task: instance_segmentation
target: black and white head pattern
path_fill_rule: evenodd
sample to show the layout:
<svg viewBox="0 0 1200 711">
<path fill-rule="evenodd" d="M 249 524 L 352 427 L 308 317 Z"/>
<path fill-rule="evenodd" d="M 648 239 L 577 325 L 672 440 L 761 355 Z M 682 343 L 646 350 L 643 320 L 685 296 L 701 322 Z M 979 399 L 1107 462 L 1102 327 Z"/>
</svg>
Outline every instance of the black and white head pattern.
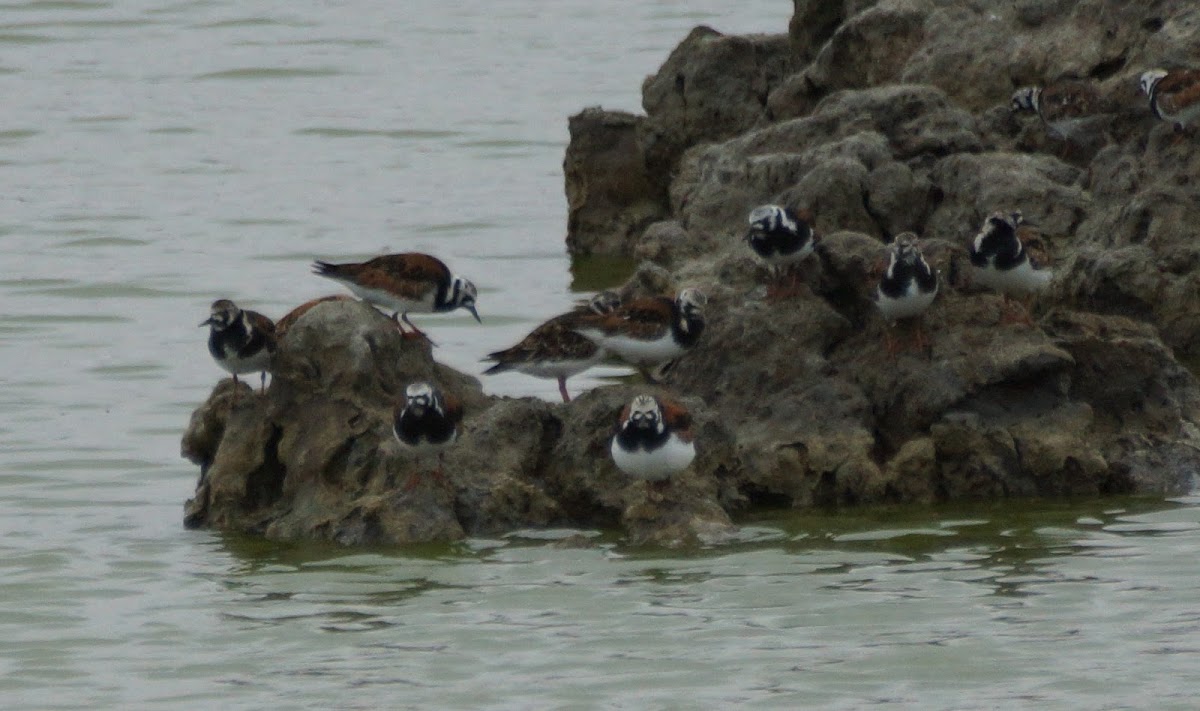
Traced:
<svg viewBox="0 0 1200 711">
<path fill-rule="evenodd" d="M 638 395 L 632 400 L 630 408 L 629 422 L 632 426 L 644 429 L 651 429 L 657 432 L 661 432 L 665 426 L 662 420 L 662 412 L 657 400 L 651 395 Z"/>
<path fill-rule="evenodd" d="M 745 238 L 753 250 L 761 257 L 769 261 L 792 261 L 802 259 L 812 252 L 813 242 L 813 228 L 792 210 L 778 205 L 770 204 L 754 208 L 748 216 L 749 228 Z"/>
<path fill-rule="evenodd" d="M 678 293 L 676 301 L 678 312 L 678 320 L 676 327 L 681 340 L 687 340 L 691 342 L 698 338 L 705 324 L 704 309 L 707 303 L 707 297 L 697 288 L 685 288 Z"/>
<path fill-rule="evenodd" d="M 621 431 L 640 440 L 653 439 L 665 435 L 666 427 L 660 405 L 654 397 L 649 395 L 638 395 L 631 401 L 629 414 L 626 420 L 621 426 Z"/>
<path fill-rule="evenodd" d="M 915 281 L 918 293 L 937 293 L 937 277 L 921 253 L 917 236 L 909 231 L 896 236 L 892 244 L 889 265 L 880 286 L 881 291 L 888 296 L 898 297 L 908 292 L 911 284 Z"/>
<path fill-rule="evenodd" d="M 786 208 L 773 204 L 767 204 L 755 208 L 749 213 L 748 222 L 752 233 L 770 233 L 782 231 L 795 233 L 798 229 L 798 221 L 793 213 Z"/>
<path fill-rule="evenodd" d="M 1139 84 L 1141 91 L 1149 97 L 1153 98 L 1155 89 L 1160 81 L 1168 75 L 1167 69 L 1156 68 L 1145 72 L 1141 75 Z"/>
<path fill-rule="evenodd" d="M 588 303 L 588 308 L 592 313 L 600 315 L 611 313 L 621 306 L 622 300 L 618 292 L 611 290 L 604 290 L 592 296 Z"/>
<path fill-rule="evenodd" d="M 396 439 L 410 447 L 439 449 L 455 441 L 458 436 L 457 422 L 461 417 L 461 411 L 449 412 L 442 395 L 428 382 L 418 381 L 406 386 L 404 406 L 395 414 L 393 430 Z"/>
<path fill-rule="evenodd" d="M 899 264 L 906 264 L 925 263 L 923 257 L 920 252 L 918 239 L 914 233 L 906 232 L 896 236 L 892 245 L 892 257 L 889 272 Z M 888 276 L 895 276 L 891 272 Z"/>
<path fill-rule="evenodd" d="M 199 325 L 210 325 L 214 331 L 223 331 L 227 329 L 231 326 L 243 316 L 243 312 L 233 301 L 226 299 L 221 299 L 214 302 L 211 307 L 210 318 Z"/>
<path fill-rule="evenodd" d="M 476 309 L 477 289 L 471 281 L 453 274 L 444 302 L 438 305 L 436 311 L 451 311 L 458 308 L 462 308 L 470 312 L 477 322 L 482 322 Z"/>
<path fill-rule="evenodd" d="M 440 413 L 442 409 L 437 394 L 431 385 L 426 382 L 416 382 L 407 386 L 405 393 L 405 410 L 419 417 L 424 415 L 427 410 L 433 410 Z"/>
<path fill-rule="evenodd" d="M 1040 87 L 1023 87 L 1013 92 L 1010 102 L 1010 111 L 1015 113 L 1024 112 L 1040 113 L 1040 100 L 1042 91 Z"/>
<path fill-rule="evenodd" d="M 1018 211 L 1008 212 L 999 211 L 993 213 L 986 218 L 980 230 L 973 239 L 969 251 L 971 262 L 978 267 L 992 266 L 999 269 L 1008 269 L 1024 259 L 1024 248 L 1017 234 L 1017 229 L 1024 221 L 1022 213 Z"/>
</svg>

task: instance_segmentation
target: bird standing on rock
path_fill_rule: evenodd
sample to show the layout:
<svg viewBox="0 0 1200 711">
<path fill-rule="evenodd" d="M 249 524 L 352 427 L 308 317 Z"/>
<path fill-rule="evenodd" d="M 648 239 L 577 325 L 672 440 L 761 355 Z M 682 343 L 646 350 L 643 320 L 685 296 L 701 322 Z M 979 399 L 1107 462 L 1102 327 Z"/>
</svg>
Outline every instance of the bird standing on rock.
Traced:
<svg viewBox="0 0 1200 711">
<path fill-rule="evenodd" d="M 1021 240 L 1018 231 L 1024 220 L 1020 212 L 994 212 L 987 218 L 979 231 L 967 247 L 975 281 L 990 289 L 1000 292 L 1004 297 L 1006 309 L 1005 320 L 1012 319 L 1011 297 L 1018 297 L 1027 300 L 1051 283 L 1052 271 L 1036 264 Z M 1025 303 L 1025 315 L 1021 320 L 1032 322 L 1028 312 L 1029 304 Z"/>
<path fill-rule="evenodd" d="M 1112 112 L 1112 107 L 1094 83 L 1077 80 L 1065 80 L 1040 86 L 1022 87 L 1014 92 L 1010 101 L 1010 110 L 1014 113 L 1028 112 L 1037 115 L 1051 135 L 1069 141 L 1088 126 Z"/>
<path fill-rule="evenodd" d="M 555 378 L 558 382 L 560 394 L 564 402 L 570 402 L 570 396 L 566 388 L 566 378 L 584 371 L 600 362 L 605 357 L 605 351 L 591 340 L 577 333 L 574 328 L 583 316 L 609 314 L 621 305 L 620 295 L 612 291 L 603 291 L 593 296 L 583 307 L 555 317 L 538 326 L 517 344 L 505 350 L 488 354 L 487 359 L 497 362 L 484 373 L 494 374 L 512 370 L 536 377 Z"/>
<path fill-rule="evenodd" d="M 398 442 L 418 452 L 437 453 L 438 465 L 433 474 L 438 481 L 444 480 L 444 450 L 458 439 L 464 411 L 457 399 L 443 394 L 429 383 L 421 381 L 408 385 L 403 399 L 396 407 L 393 419 L 393 434 Z M 420 480 L 419 470 L 414 469 L 405 486 L 406 491 L 414 488 Z"/>
<path fill-rule="evenodd" d="M 481 321 L 476 309 L 477 290 L 472 282 L 452 273 L 442 261 L 430 255 L 419 253 L 403 253 L 380 256 L 365 262 L 335 264 L 316 260 L 313 266 L 314 273 L 342 283 L 363 300 L 393 311 L 392 317 L 403 335 L 401 320 L 411 328 L 414 336 L 429 339 L 408 318 L 407 313 L 443 313 L 462 308 L 470 312 L 477 322 Z"/>
<path fill-rule="evenodd" d="M 612 458 L 617 467 L 626 474 L 655 484 L 664 482 L 690 465 L 695 456 L 690 414 L 684 407 L 670 400 L 649 395 L 638 395 L 622 411 L 610 447 Z"/>
<path fill-rule="evenodd" d="M 625 304 L 611 313 L 580 316 L 574 330 L 599 346 L 638 368 L 648 382 L 654 381 L 647 368 L 674 361 L 695 346 L 705 327 L 704 306 L 708 302 L 703 293 L 694 288 L 685 288 L 673 299 L 668 296 L 643 297 Z"/>
<path fill-rule="evenodd" d="M 939 286 L 938 277 L 923 257 L 916 234 L 906 232 L 896 236 L 891 246 L 889 263 L 876 289 L 876 303 L 884 319 L 890 324 L 903 320 L 919 318 L 932 303 L 937 294 Z M 925 336 L 923 329 L 918 329 L 916 336 L 918 348 L 924 344 Z M 889 332 L 887 348 L 890 353 L 895 353 L 897 346 Z"/>
<path fill-rule="evenodd" d="M 271 319 L 257 312 L 239 308 L 232 300 L 220 299 L 211 304 L 211 316 L 198 325 L 211 327 L 207 347 L 218 365 L 232 374 L 235 387 L 238 381 L 238 375 L 256 372 L 261 373 L 260 392 L 265 389 L 265 379 L 276 344 L 275 326 Z"/>
<path fill-rule="evenodd" d="M 777 299 L 796 294 L 798 279 L 795 269 L 798 264 L 814 253 L 814 249 L 817 238 L 811 225 L 812 215 L 808 211 L 798 213 L 790 207 L 768 204 L 757 207 L 748 215 L 749 229 L 744 238 L 756 254 L 771 266 L 776 282 L 768 293 L 768 298 Z M 783 288 L 783 275 L 791 271 L 790 285 Z"/>
</svg>

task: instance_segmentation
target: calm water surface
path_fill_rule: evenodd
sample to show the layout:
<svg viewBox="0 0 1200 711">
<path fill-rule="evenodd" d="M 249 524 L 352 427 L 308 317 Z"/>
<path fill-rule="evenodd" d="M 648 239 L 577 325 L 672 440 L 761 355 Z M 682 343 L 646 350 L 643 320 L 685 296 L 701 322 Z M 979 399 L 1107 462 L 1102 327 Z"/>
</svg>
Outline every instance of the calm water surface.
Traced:
<svg viewBox="0 0 1200 711">
<path fill-rule="evenodd" d="M 0 705 L 4 708 L 264 708 L 268 707 L 687 708 L 742 704 L 764 708 L 1193 708 L 1200 704 L 1199 498 L 770 516 L 746 522 L 740 543 L 688 554 L 628 549 L 611 533 L 597 533 L 587 549 L 555 546 L 567 532 L 526 532 L 449 547 L 376 551 L 281 545 L 182 529 L 181 504 L 193 487 L 197 471 L 178 457 L 179 436 L 191 410 L 222 375 L 207 355 L 199 323 L 212 300 L 225 295 L 277 318 L 297 302 L 337 290 L 308 273 L 308 262 L 410 250 L 434 251 L 481 286 L 482 328 L 463 315 L 427 318 L 445 362 L 478 374 L 482 355 L 505 345 L 606 278 L 571 266 L 562 246 L 566 212 L 561 171 L 567 116 L 588 105 L 637 110 L 640 84 L 695 23 L 733 32 L 783 31 L 792 6 L 787 0 L 407 2 L 33 2 L 0 4 L 0 260 Z M 484 381 L 491 392 L 556 398 L 555 384 L 509 374 Z"/>
</svg>

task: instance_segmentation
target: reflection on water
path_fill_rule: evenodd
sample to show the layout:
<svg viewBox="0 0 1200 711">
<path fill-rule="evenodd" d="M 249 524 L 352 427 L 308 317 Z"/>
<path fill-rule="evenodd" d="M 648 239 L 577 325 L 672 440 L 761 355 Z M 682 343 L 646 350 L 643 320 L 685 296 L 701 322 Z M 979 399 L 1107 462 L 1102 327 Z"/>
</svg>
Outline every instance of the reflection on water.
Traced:
<svg viewBox="0 0 1200 711">
<path fill-rule="evenodd" d="M 474 706 L 493 701 L 580 704 L 601 695 L 615 704 L 643 705 L 647 698 L 755 702 L 784 707 L 854 707 L 875 701 L 918 704 L 923 708 L 962 708 L 962 692 L 972 690 L 973 708 L 1027 703 L 1088 709 L 1183 695 L 1170 687 L 1190 665 L 1188 638 L 1200 623 L 1188 599 L 1171 590 L 1191 573 L 1172 564 L 1173 552 L 1200 544 L 1200 519 L 1194 498 L 1169 502 L 1128 499 L 1055 503 L 854 510 L 823 514 L 777 512 L 746 521 L 739 542 L 685 553 L 626 547 L 612 532 L 602 532 L 582 548 L 555 545 L 571 532 L 538 533 L 403 550 L 354 551 L 225 537 L 222 545 L 238 564 L 212 579 L 230 592 L 221 617 L 234 628 L 298 646 L 301 654 L 270 668 L 320 695 L 332 685 L 403 687 L 409 704 Z M 232 674 L 242 684 L 286 685 Z M 321 654 L 298 639 L 324 640 Z M 1122 688 L 1114 689 L 1108 675 L 1122 671 Z M 530 692 L 530 682 L 555 680 Z M 1147 534 L 1168 545 L 1148 544 Z"/>
<path fill-rule="evenodd" d="M 600 291 L 624 283 L 634 272 L 637 266 L 637 260 L 620 257 L 597 255 L 572 258 L 570 266 L 571 279 L 570 288 L 576 292 L 591 292 Z"/>
</svg>

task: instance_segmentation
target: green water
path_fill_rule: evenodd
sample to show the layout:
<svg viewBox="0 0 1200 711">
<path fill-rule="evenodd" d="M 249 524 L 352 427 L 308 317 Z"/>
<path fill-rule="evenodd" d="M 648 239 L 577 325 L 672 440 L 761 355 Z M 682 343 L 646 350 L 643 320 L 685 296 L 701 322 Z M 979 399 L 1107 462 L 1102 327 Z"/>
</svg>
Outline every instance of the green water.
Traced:
<svg viewBox="0 0 1200 711">
<path fill-rule="evenodd" d="M 201 322 L 215 298 L 231 298 L 274 317 L 338 288 L 308 273 L 311 259 L 431 251 L 479 285 L 482 327 L 469 318 L 415 317 L 439 344 L 438 359 L 477 375 L 484 355 L 512 344 L 541 320 L 624 278 L 635 265 L 622 259 L 570 262 L 562 246 L 567 212 L 561 172 L 568 116 L 591 104 L 638 111 L 640 82 L 698 22 L 729 32 L 783 31 L 793 6 L 784 0 L 667 0 L 451 2 L 329 4 L 137 0 L 130 2 L 31 2 L 0 5 L 5 127 L 0 125 L 0 299 L 0 707 L 7 709 L 651 708 L 1192 709 L 1198 704 L 1200 499 L 1015 502 L 973 507 L 762 514 L 743 520 L 737 541 L 683 552 L 628 548 L 616 532 L 530 531 L 453 545 L 396 550 L 358 550 L 274 543 L 182 528 L 183 505 L 199 472 L 179 456 L 179 439 L 193 409 L 225 375 L 208 356 Z M 507 373 L 480 378 L 489 393 L 558 399 L 556 383 Z M 620 378 L 628 371 L 608 367 L 571 379 L 575 392 Z"/>
</svg>

